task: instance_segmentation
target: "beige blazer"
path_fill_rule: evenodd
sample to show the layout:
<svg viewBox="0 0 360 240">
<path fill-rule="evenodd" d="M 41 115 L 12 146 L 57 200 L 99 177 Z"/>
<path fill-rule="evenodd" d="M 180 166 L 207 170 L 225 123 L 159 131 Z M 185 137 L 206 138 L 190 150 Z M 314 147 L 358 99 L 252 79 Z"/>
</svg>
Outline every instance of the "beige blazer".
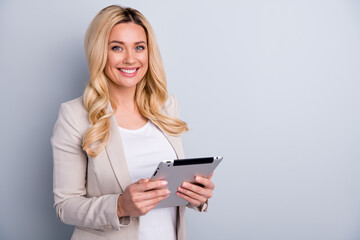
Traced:
<svg viewBox="0 0 360 240">
<path fill-rule="evenodd" d="M 125 217 L 118 219 L 117 214 L 117 200 L 119 196 L 131 182 L 127 164 L 124 153 L 122 142 L 115 117 L 111 118 L 109 139 L 104 149 L 94 158 L 87 155 L 81 148 L 83 136 L 90 126 L 87 112 L 83 104 L 83 97 L 62 104 L 51 140 L 53 151 L 53 186 L 55 206 L 58 218 L 65 223 L 76 226 L 72 238 L 78 240 L 116 239 L 137 240 L 139 231 L 139 217 Z M 178 207 L 177 230 L 177 236 L 179 240 L 186 240 L 185 217 L 185 206 Z M 178 117 L 178 110 L 176 100 L 171 95 L 162 108 L 162 113 L 172 116 Z M 174 149 L 179 159 L 184 157 L 181 137 L 173 137 L 164 133 Z M 207 203 L 196 211 L 207 211 Z"/>
</svg>

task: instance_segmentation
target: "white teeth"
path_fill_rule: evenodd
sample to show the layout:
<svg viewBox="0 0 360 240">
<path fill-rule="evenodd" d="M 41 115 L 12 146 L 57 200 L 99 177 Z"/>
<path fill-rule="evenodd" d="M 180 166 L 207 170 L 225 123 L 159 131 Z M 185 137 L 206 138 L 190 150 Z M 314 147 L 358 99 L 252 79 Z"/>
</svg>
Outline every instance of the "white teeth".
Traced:
<svg viewBox="0 0 360 240">
<path fill-rule="evenodd" d="M 135 69 L 129 70 L 125 69 L 121 69 L 120 67 L 120 71 L 131 74 L 132 73 L 133 73 L 137 70 Z"/>
</svg>

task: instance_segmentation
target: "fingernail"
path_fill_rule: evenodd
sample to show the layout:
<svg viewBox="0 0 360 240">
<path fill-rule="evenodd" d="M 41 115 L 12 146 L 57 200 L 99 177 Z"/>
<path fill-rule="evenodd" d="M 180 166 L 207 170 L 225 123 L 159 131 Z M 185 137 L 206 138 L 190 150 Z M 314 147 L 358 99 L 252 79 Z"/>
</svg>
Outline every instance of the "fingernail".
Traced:
<svg viewBox="0 0 360 240">
<path fill-rule="evenodd" d="M 196 181 L 200 181 L 200 177 L 196 177 L 195 179 Z"/>
<path fill-rule="evenodd" d="M 189 184 L 185 182 L 181 185 L 184 187 L 188 187 L 189 185 Z"/>
<path fill-rule="evenodd" d="M 170 194 L 170 192 L 167 188 L 166 193 L 166 194 Z"/>
<path fill-rule="evenodd" d="M 161 184 L 163 186 L 167 185 L 168 184 L 167 181 L 162 181 Z"/>
<path fill-rule="evenodd" d="M 178 191 L 183 191 L 183 188 L 179 187 L 178 186 Z"/>
</svg>

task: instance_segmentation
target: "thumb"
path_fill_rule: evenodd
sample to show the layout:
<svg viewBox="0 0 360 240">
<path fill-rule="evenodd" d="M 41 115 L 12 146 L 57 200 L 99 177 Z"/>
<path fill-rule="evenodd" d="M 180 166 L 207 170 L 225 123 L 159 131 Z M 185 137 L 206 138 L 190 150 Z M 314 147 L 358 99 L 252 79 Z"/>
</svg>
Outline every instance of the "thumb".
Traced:
<svg viewBox="0 0 360 240">
<path fill-rule="evenodd" d="M 141 179 L 136 182 L 136 183 L 140 184 L 141 183 L 149 182 L 151 180 L 148 178 L 144 179 Z"/>
</svg>

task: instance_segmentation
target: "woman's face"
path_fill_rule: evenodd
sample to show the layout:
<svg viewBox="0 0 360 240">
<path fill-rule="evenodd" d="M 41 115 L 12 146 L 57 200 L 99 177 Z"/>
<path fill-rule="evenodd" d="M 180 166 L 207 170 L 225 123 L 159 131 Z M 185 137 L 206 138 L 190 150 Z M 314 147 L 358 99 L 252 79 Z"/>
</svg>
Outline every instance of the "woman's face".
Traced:
<svg viewBox="0 0 360 240">
<path fill-rule="evenodd" d="M 105 72 L 111 81 L 110 86 L 124 88 L 136 88 L 136 84 L 141 81 L 148 69 L 148 54 L 146 33 L 142 27 L 133 23 L 121 23 L 114 26 L 111 31 L 109 37 L 108 51 L 107 62 L 105 68 Z"/>
</svg>

